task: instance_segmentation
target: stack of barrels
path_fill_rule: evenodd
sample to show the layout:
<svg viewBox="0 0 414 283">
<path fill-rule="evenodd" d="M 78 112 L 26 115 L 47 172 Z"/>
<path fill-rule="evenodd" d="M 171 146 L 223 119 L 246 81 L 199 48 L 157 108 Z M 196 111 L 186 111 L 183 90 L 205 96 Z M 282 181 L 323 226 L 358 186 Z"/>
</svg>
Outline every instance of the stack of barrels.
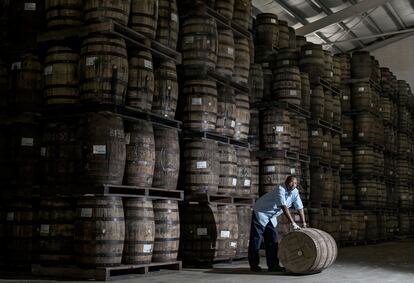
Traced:
<svg viewBox="0 0 414 283">
<path fill-rule="evenodd" d="M 211 139 L 195 138 L 191 136 L 194 132 L 210 132 L 248 144 L 251 117 L 250 108 L 250 93 L 241 91 L 243 87 L 248 89 L 250 69 L 250 39 L 246 20 L 251 14 L 251 1 L 238 0 L 232 1 L 218 0 L 208 4 L 182 0 L 180 10 L 182 18 L 181 43 L 180 47 L 182 54 L 182 99 L 183 103 L 182 118 L 184 130 L 183 153 L 184 166 L 183 183 L 187 198 L 193 201 L 183 204 L 182 219 L 182 258 L 186 263 L 207 262 L 246 256 L 250 229 L 251 206 L 237 206 L 232 203 L 221 205 L 208 201 L 210 195 L 253 197 L 257 195 L 258 185 L 257 164 L 252 161 L 248 147 L 236 146 Z M 229 26 L 217 23 L 215 18 L 206 13 L 204 5 L 208 5 L 218 13 L 235 23 L 243 32 L 235 30 Z M 261 74 L 252 84 L 253 96 L 259 95 Z M 218 80 L 211 78 L 210 73 L 215 73 Z M 235 84 L 241 86 L 235 88 Z"/>
</svg>

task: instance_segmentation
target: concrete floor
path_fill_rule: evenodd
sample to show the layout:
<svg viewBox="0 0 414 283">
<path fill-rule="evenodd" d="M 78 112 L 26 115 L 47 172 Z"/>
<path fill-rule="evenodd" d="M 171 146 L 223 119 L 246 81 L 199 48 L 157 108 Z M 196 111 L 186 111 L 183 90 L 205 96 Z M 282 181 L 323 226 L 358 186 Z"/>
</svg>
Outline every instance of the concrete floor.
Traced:
<svg viewBox="0 0 414 283">
<path fill-rule="evenodd" d="M 333 266 L 319 274 L 303 276 L 298 276 L 280 273 L 250 273 L 247 261 L 238 261 L 231 264 L 218 264 L 212 269 L 185 269 L 180 272 L 163 272 L 150 276 L 135 278 L 125 279 L 117 281 L 123 283 L 137 283 L 141 282 L 150 283 L 173 283 L 178 282 L 183 283 L 187 282 L 196 283 L 233 283 L 290 282 L 303 282 L 310 283 L 314 282 L 335 283 L 387 283 L 391 282 L 400 283 L 414 283 L 414 239 L 410 239 L 396 242 L 389 242 L 375 245 L 352 247 L 347 247 L 339 249 L 339 257 Z M 49 283 L 62 281 L 44 280 L 20 280 L 0 279 L 0 283 L 36 283 L 45 282 Z M 265 259 L 262 257 L 262 267 L 265 267 Z"/>
</svg>

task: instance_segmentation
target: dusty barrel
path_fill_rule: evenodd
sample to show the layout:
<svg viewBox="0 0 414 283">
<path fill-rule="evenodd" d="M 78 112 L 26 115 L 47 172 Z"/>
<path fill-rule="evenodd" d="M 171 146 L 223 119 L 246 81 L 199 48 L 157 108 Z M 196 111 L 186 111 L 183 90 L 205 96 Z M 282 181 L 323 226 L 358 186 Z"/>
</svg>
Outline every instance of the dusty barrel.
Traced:
<svg viewBox="0 0 414 283">
<path fill-rule="evenodd" d="M 7 202 L 5 209 L 6 209 L 5 217 L 5 229 L 6 243 L 5 252 L 8 262 L 14 264 L 30 264 L 33 259 L 33 242 L 35 218 L 33 206 L 33 200 L 26 198 L 22 198 L 18 200 L 14 199 Z"/>
<path fill-rule="evenodd" d="M 255 59 L 257 63 L 267 62 L 274 53 L 279 47 L 279 28 L 278 19 L 276 15 L 271 13 L 262 13 L 257 15 L 254 27 L 255 49 Z"/>
<path fill-rule="evenodd" d="M 44 89 L 45 103 L 46 105 L 59 104 L 75 104 L 79 102 L 79 78 L 78 73 L 79 53 L 69 47 L 55 46 L 47 50 L 44 66 Z"/>
<path fill-rule="evenodd" d="M 290 114 L 288 111 L 280 110 L 267 110 L 263 112 L 262 133 L 262 146 L 266 149 L 272 149 L 289 150 L 291 145 Z"/>
<path fill-rule="evenodd" d="M 145 0 L 143 1 L 131 1 L 130 13 L 129 26 L 133 30 L 145 35 L 153 40 L 155 37 L 157 28 L 158 12 L 158 0 Z"/>
<path fill-rule="evenodd" d="M 277 68 L 274 72 L 273 95 L 274 98 L 280 101 L 283 101 L 298 105 L 302 104 L 301 103 L 301 81 L 300 72 L 298 67 L 290 66 L 292 67 L 281 67 Z"/>
<path fill-rule="evenodd" d="M 250 152 L 248 149 L 242 148 L 238 148 L 236 149 L 237 155 L 237 181 L 236 194 L 241 195 L 249 196 L 251 193 L 251 186 L 252 172 L 250 156 Z"/>
<path fill-rule="evenodd" d="M 300 51 L 302 46 L 306 45 L 307 43 L 306 37 L 305 36 L 297 35 L 296 36 L 296 49 L 299 53 Z"/>
<path fill-rule="evenodd" d="M 257 196 L 259 194 L 260 172 L 260 164 L 259 159 L 255 158 L 254 156 L 254 152 L 251 151 L 251 169 L 252 173 L 251 190 L 251 195 Z"/>
<path fill-rule="evenodd" d="M 120 38 L 112 38 L 97 35 L 85 39 L 82 43 L 80 65 L 80 92 L 81 100 L 88 102 L 110 104 L 120 104 L 124 102 L 128 79 L 128 62 L 126 46 L 124 39 Z"/>
<path fill-rule="evenodd" d="M 299 63 L 301 71 L 308 73 L 311 81 L 318 77 L 322 77 L 325 71 L 324 64 L 324 53 L 321 45 L 313 44 L 308 44 L 301 47 L 300 58 Z"/>
<path fill-rule="evenodd" d="M 187 140 L 184 146 L 185 172 L 185 188 L 188 193 L 202 193 L 206 192 L 211 193 L 217 193 L 219 182 L 219 173 L 220 165 L 218 153 L 218 146 L 217 142 L 209 140 Z"/>
<path fill-rule="evenodd" d="M 368 110 L 372 109 L 373 105 L 373 96 L 371 88 L 369 83 L 365 83 L 364 82 L 360 83 L 356 83 L 352 85 L 352 91 L 351 89 L 352 97 L 352 105 L 353 109 L 358 110 Z"/>
<path fill-rule="evenodd" d="M 82 15 L 83 1 L 79 0 L 47 0 L 45 4 L 46 22 L 49 29 L 56 29 L 64 27 L 69 27 L 78 26 L 82 24 Z"/>
<path fill-rule="evenodd" d="M 332 102 L 333 118 L 332 123 L 335 125 L 340 126 L 341 124 L 341 116 L 342 112 L 341 107 L 341 101 L 340 96 L 335 94 L 335 95 L 332 96 L 333 104 Z"/>
<path fill-rule="evenodd" d="M 236 125 L 235 129 L 234 138 L 237 140 L 246 141 L 248 140 L 250 121 L 250 107 L 248 94 L 247 94 L 236 92 Z"/>
<path fill-rule="evenodd" d="M 351 55 L 348 53 L 342 53 L 340 54 L 336 54 L 335 57 L 337 57 L 339 59 L 340 67 L 340 79 L 343 80 L 350 79 L 351 77 Z"/>
<path fill-rule="evenodd" d="M 249 44 L 248 39 L 244 38 L 235 38 L 234 41 L 234 58 L 235 56 L 234 65 L 233 80 L 239 83 L 246 84 L 248 83 L 249 75 L 250 62 L 249 49 Z"/>
<path fill-rule="evenodd" d="M 411 169 L 411 165 L 409 162 L 409 161 L 402 159 L 398 159 L 398 161 L 395 167 L 396 175 L 398 179 L 403 180 L 408 180 L 410 179 L 412 174 Z"/>
<path fill-rule="evenodd" d="M 54 198 L 41 200 L 37 220 L 37 243 L 36 247 L 40 263 L 47 265 L 52 265 L 73 264 L 75 259 L 73 251 L 74 245 L 73 241 L 75 216 L 75 207 L 71 198 L 58 198 Z"/>
<path fill-rule="evenodd" d="M 125 137 L 122 119 L 114 114 L 109 112 L 99 112 L 97 113 L 89 113 L 83 116 L 79 121 L 80 125 L 76 134 L 77 146 L 77 160 L 80 160 L 80 164 L 77 167 L 77 181 L 83 184 L 95 185 L 104 184 L 111 184 L 118 185 L 122 184 L 126 158 Z"/>
<path fill-rule="evenodd" d="M 231 20 L 233 16 L 234 6 L 235 0 L 215 0 L 215 5 L 214 3 L 215 11 L 217 12 L 228 19 L 229 20 Z"/>
<path fill-rule="evenodd" d="M 325 111 L 325 95 L 322 86 L 316 86 L 311 90 L 310 107 L 312 118 L 317 119 L 323 119 Z"/>
<path fill-rule="evenodd" d="M 179 26 L 179 22 L 177 6 L 177 0 L 158 0 L 158 19 L 156 35 L 156 40 L 162 44 L 166 45 L 174 50 L 177 48 L 178 32 Z"/>
<path fill-rule="evenodd" d="M 238 175 L 237 153 L 235 148 L 233 145 L 221 144 L 221 142 L 218 146 L 218 150 L 220 166 L 218 193 L 227 194 L 234 194 L 236 191 Z"/>
<path fill-rule="evenodd" d="M 218 102 L 217 111 L 217 119 L 215 131 L 218 133 L 231 137 L 233 137 L 235 133 L 236 123 L 237 110 L 236 103 L 236 99 L 234 89 L 223 85 L 219 85 L 218 88 L 218 94 L 217 98 Z"/>
<path fill-rule="evenodd" d="M 249 25 L 249 21 L 248 20 L 251 16 L 252 4 L 250 0 L 234 0 L 234 4 L 233 19 L 232 17 L 233 23 L 235 23 L 241 27 L 245 30 L 247 30 Z"/>
<path fill-rule="evenodd" d="M 407 108 L 405 107 L 399 106 L 398 109 L 398 127 L 400 131 L 405 132 L 409 131 L 409 128 L 411 131 L 411 115 Z"/>
<path fill-rule="evenodd" d="M 197 16 L 199 17 L 191 17 L 184 20 L 181 31 L 182 35 L 181 45 L 182 57 L 182 63 L 184 67 L 201 67 L 199 66 L 215 69 L 217 61 L 218 45 L 218 36 L 216 23 L 213 18 L 209 17 Z"/>
<path fill-rule="evenodd" d="M 323 156 L 323 150 L 324 136 L 323 129 L 321 128 L 315 127 L 311 126 L 313 127 L 309 127 L 309 155 L 315 158 L 321 159 Z"/>
<path fill-rule="evenodd" d="M 351 97 L 352 99 L 351 91 L 351 87 L 348 85 L 342 85 L 341 90 L 342 90 L 341 99 L 341 108 L 342 112 L 351 111 L 352 106 L 352 102 Z"/>
<path fill-rule="evenodd" d="M 334 114 L 333 109 L 333 99 L 332 92 L 327 90 L 325 90 L 324 93 L 324 120 L 329 121 L 327 122 L 332 123 L 333 121 Z"/>
<path fill-rule="evenodd" d="M 126 185 L 146 187 L 152 187 L 155 163 L 155 145 L 153 128 L 151 122 L 141 121 L 125 121 L 126 148 L 125 181 Z"/>
<path fill-rule="evenodd" d="M 328 83 L 332 83 L 333 77 L 333 58 L 331 52 L 327 50 L 324 50 L 324 72 L 322 78 L 325 79 Z"/>
<path fill-rule="evenodd" d="M 368 142 L 372 142 L 375 138 L 375 133 L 373 127 L 375 124 L 376 119 L 375 118 L 372 114 L 368 113 L 359 113 L 355 118 L 354 134 L 357 136 L 353 138 L 355 138 L 359 141 L 364 142 L 364 141 Z"/>
<path fill-rule="evenodd" d="M 299 122 L 300 136 L 299 153 L 307 155 L 308 154 L 309 140 L 308 124 L 306 119 L 302 118 L 298 118 Z"/>
<path fill-rule="evenodd" d="M 250 66 L 249 81 L 248 85 L 250 86 L 249 99 L 250 103 L 260 102 L 263 98 L 264 84 L 263 72 L 262 68 L 260 64 L 251 64 Z"/>
<path fill-rule="evenodd" d="M 218 258 L 231 258 L 235 257 L 238 239 L 238 223 L 236 206 L 232 205 L 225 205 L 223 206 L 218 206 L 218 229 L 217 240 Z"/>
<path fill-rule="evenodd" d="M 260 186 L 261 184 L 260 191 L 260 195 L 262 195 L 273 190 L 277 185 L 284 182 L 286 178 L 286 176 L 290 174 L 290 164 L 288 159 L 282 158 L 276 158 L 274 159 L 264 159 L 261 163 Z"/>
<path fill-rule="evenodd" d="M 398 104 L 401 105 L 406 105 L 408 101 L 409 86 L 408 86 L 406 81 L 404 80 L 398 80 L 397 83 L 397 94 Z"/>
<path fill-rule="evenodd" d="M 236 253 L 236 257 L 246 257 L 248 253 L 249 240 L 250 234 L 250 225 L 247 224 L 252 222 L 251 221 L 252 213 L 252 208 L 249 206 L 237 206 L 236 208 L 237 212 L 238 230 L 237 244 Z"/>
<path fill-rule="evenodd" d="M 168 200 L 153 200 L 154 214 L 155 231 L 154 238 L 154 244 L 152 262 L 169 262 L 177 260 L 177 256 L 180 237 L 180 221 L 178 205 L 178 201 Z"/>
<path fill-rule="evenodd" d="M 353 151 L 350 149 L 346 147 L 345 147 L 341 148 L 340 158 L 341 158 L 340 164 L 341 172 L 344 175 L 352 176 L 353 172 L 353 162 L 354 158 Z"/>
<path fill-rule="evenodd" d="M 217 112 L 217 87 L 215 81 L 203 80 L 186 80 L 184 84 L 183 93 L 186 99 L 184 108 L 183 119 L 183 126 L 188 129 L 203 130 L 209 130 L 214 131 L 216 126 Z"/>
<path fill-rule="evenodd" d="M 347 179 L 343 177 L 341 179 L 341 203 L 344 208 L 355 208 L 356 206 L 356 189 L 354 183 L 352 179 Z"/>
<path fill-rule="evenodd" d="M 318 273 L 332 265 L 335 261 L 337 257 L 338 251 L 336 243 L 333 237 L 327 233 L 317 229 L 311 228 L 303 229 L 299 231 L 292 232 L 283 238 L 279 245 L 279 257 L 284 267 L 291 272 L 301 274 L 305 274 Z"/>
<path fill-rule="evenodd" d="M 98 22 L 103 18 L 108 18 L 120 23 L 124 25 L 128 24 L 129 17 L 131 4 L 131 0 L 118 0 L 114 1 L 110 0 L 91 0 L 89 1 L 85 1 L 83 9 L 83 15 L 86 22 Z"/>
<path fill-rule="evenodd" d="M 352 78 L 358 79 L 365 78 L 369 78 L 371 77 L 372 69 L 372 63 L 370 55 L 371 54 L 367 51 L 355 51 L 357 52 L 353 52 L 351 62 L 351 68 Z"/>
<path fill-rule="evenodd" d="M 37 56 L 32 54 L 24 54 L 19 59 L 19 61 L 12 63 L 10 77 L 10 89 L 11 93 L 10 100 L 10 105 L 21 111 L 27 111 L 31 112 L 40 110 L 43 104 L 42 83 L 43 85 L 42 74 L 42 66 Z"/>
<path fill-rule="evenodd" d="M 363 145 L 355 147 L 354 156 L 354 171 L 357 176 L 362 176 L 374 174 L 375 164 L 375 157 L 374 150 L 372 147 L 366 146 L 361 146 Z"/>
<path fill-rule="evenodd" d="M 216 69 L 219 73 L 230 77 L 233 75 L 235 64 L 235 41 L 233 35 L 233 31 L 230 29 L 218 29 L 218 53 L 217 60 Z"/>
<path fill-rule="evenodd" d="M 341 84 L 341 60 L 338 56 L 334 56 L 333 59 L 333 69 L 332 86 L 333 86 L 337 88 L 340 88 Z"/>
<path fill-rule="evenodd" d="M 293 27 L 289 27 L 289 48 L 296 49 L 296 33 L 294 28 Z"/>
<path fill-rule="evenodd" d="M 361 207 L 372 208 L 379 207 L 379 203 L 378 202 L 379 198 L 378 189 L 377 183 L 375 179 L 358 179 L 356 187 L 357 197 L 357 204 L 361 206 Z"/>
<path fill-rule="evenodd" d="M 328 131 L 327 130 L 323 136 L 322 151 L 322 160 L 327 163 L 331 163 L 332 161 L 332 138 L 331 133 Z"/>
<path fill-rule="evenodd" d="M 411 149 L 409 140 L 408 135 L 404 133 L 398 132 L 397 137 L 397 153 L 402 155 L 409 154 L 411 153 Z"/>
<path fill-rule="evenodd" d="M 151 262 L 153 250 L 155 231 L 153 201 L 143 198 L 125 198 L 123 201 L 125 220 L 125 237 L 123 254 L 122 259 L 122 263 L 127 264 L 146 264 Z"/>
<path fill-rule="evenodd" d="M 340 136 L 338 135 L 333 135 L 332 138 L 332 156 L 331 160 L 332 166 L 339 167 L 341 163 L 341 145 Z"/>
<path fill-rule="evenodd" d="M 159 127 L 161 128 L 156 127 L 154 128 L 155 146 L 155 163 L 153 181 L 153 186 L 157 188 L 169 189 L 170 190 L 175 190 L 177 186 L 180 164 L 180 153 L 179 138 L 178 133 L 176 129 L 165 128 Z"/>
<path fill-rule="evenodd" d="M 273 74 L 269 63 L 262 63 L 263 80 L 264 84 L 263 93 L 263 100 L 268 101 L 270 101 L 274 100 L 273 97 L 272 93 L 273 83 Z"/>
<path fill-rule="evenodd" d="M 289 46 L 289 29 L 287 21 L 279 20 L 278 25 L 279 23 L 279 49 L 284 48 L 288 48 Z"/>
<path fill-rule="evenodd" d="M 154 76 L 155 76 L 155 88 L 152 106 L 152 112 L 165 117 L 172 119 L 174 119 L 176 111 L 178 99 L 178 83 L 176 65 L 173 61 L 163 61 L 156 65 Z"/>
<path fill-rule="evenodd" d="M 341 138 L 341 142 L 344 144 L 352 144 L 353 140 L 354 121 L 353 121 L 351 117 L 344 115 L 342 115 L 341 125 L 343 130 L 343 132 Z"/>
<path fill-rule="evenodd" d="M 300 127 L 299 120 L 296 116 L 291 114 L 290 121 L 290 130 L 291 134 L 290 145 L 290 150 L 295 152 L 299 152 L 300 146 L 301 131 Z"/>
<path fill-rule="evenodd" d="M 155 89 L 155 84 L 153 62 L 151 53 L 148 51 L 131 51 L 129 55 L 129 62 L 128 66 L 129 70 L 128 86 L 127 90 L 126 103 L 129 106 L 140 109 L 146 111 L 150 111 L 152 107 L 153 100 Z"/>
<path fill-rule="evenodd" d="M 300 73 L 301 79 L 301 103 L 300 103 L 302 108 L 308 111 L 310 110 L 311 100 L 311 91 L 309 79 L 309 75 L 306 73 L 302 72 Z"/>
<path fill-rule="evenodd" d="M 125 226 L 123 205 L 121 197 L 98 197 L 84 196 L 77 200 L 75 224 L 74 243 L 74 249 L 76 256 L 77 263 L 82 266 L 100 267 L 109 266 L 116 266 L 121 264 L 125 233 Z"/>
<path fill-rule="evenodd" d="M 287 48 L 283 48 L 279 50 L 277 55 L 276 58 L 276 67 L 296 66 L 297 67 L 299 66 L 298 55 L 298 54 L 295 49 Z"/>
<path fill-rule="evenodd" d="M 258 110 L 256 109 L 252 109 L 251 111 L 250 109 L 250 114 L 251 120 L 250 118 L 249 135 L 248 141 L 250 145 L 251 143 L 251 148 L 257 148 L 257 150 L 260 146 L 260 114 Z"/>
</svg>

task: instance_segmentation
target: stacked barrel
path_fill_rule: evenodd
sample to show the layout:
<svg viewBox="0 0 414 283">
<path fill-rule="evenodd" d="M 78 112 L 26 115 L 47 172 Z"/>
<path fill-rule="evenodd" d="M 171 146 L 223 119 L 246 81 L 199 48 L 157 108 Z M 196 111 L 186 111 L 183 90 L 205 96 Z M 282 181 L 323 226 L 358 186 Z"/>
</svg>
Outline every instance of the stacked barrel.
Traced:
<svg viewBox="0 0 414 283">
<path fill-rule="evenodd" d="M 39 263 L 49 265 L 77 264 L 83 266 L 96 267 L 176 261 L 180 234 L 178 202 L 167 197 L 153 201 L 145 198 L 102 196 L 78 197 L 105 185 L 148 189 L 154 187 L 166 190 L 177 190 L 180 151 L 177 130 L 154 126 L 149 122 L 137 119 L 124 119 L 115 113 L 107 111 L 89 112 L 96 105 L 126 105 L 137 111 L 152 112 L 168 119 L 174 119 L 178 96 L 178 86 L 175 62 L 171 60 L 154 61 L 148 49 L 127 49 L 125 38 L 99 32 L 99 22 L 110 20 L 126 29 L 140 33 L 147 41 L 155 40 L 166 49 L 175 50 L 177 44 L 178 28 L 177 6 L 175 1 L 73 1 L 46 1 L 45 14 L 47 31 L 64 33 L 84 25 L 96 26 L 97 30 L 82 39 L 80 46 L 57 40 L 47 45 L 46 57 L 42 65 L 35 54 L 24 53 L 6 69 L 1 63 L 0 80 L 2 106 L 24 115 L 14 116 L 4 126 L 6 135 L 1 138 L 1 168 L 8 166 L 13 174 L 1 175 L 1 181 L 9 186 L 16 186 L 19 198 L 12 198 L 3 210 L 6 229 L 7 254 L 13 257 L 13 263 Z M 16 1 L 16 11 L 23 11 L 26 22 L 43 20 L 37 13 L 43 1 Z M 46 117 L 41 125 L 32 117 L 43 108 L 65 112 L 67 116 Z M 41 184 L 42 190 L 33 193 L 42 195 L 41 200 L 30 198 L 34 185 Z M 81 103 L 86 111 L 76 115 L 70 114 Z M 4 95 L 5 80 L 10 80 L 8 96 Z M 35 34 L 42 30 L 28 24 Z M 68 197 L 56 197 L 63 194 Z"/>
<path fill-rule="evenodd" d="M 251 119 L 248 87 L 250 68 L 250 39 L 246 19 L 251 15 L 251 1 L 217 1 L 207 4 L 202 1 L 181 1 L 180 9 L 182 18 L 181 41 L 180 48 L 183 56 L 181 80 L 181 95 L 183 103 L 182 116 L 184 130 L 183 148 L 183 158 L 184 162 L 183 183 L 187 199 L 182 211 L 182 258 L 187 263 L 193 264 L 197 262 L 204 263 L 247 256 L 248 240 L 250 230 L 251 206 L 238 206 L 232 201 L 227 204 L 218 204 L 211 200 L 215 197 L 242 197 L 253 198 L 257 193 L 257 166 L 252 162 L 248 145 L 249 128 Z M 216 21 L 216 17 L 226 18 L 229 22 Z M 206 138 L 205 134 L 213 134 L 214 138 Z M 204 138 L 197 137 L 200 133 Z M 239 28 L 234 29 L 233 24 Z"/>
</svg>

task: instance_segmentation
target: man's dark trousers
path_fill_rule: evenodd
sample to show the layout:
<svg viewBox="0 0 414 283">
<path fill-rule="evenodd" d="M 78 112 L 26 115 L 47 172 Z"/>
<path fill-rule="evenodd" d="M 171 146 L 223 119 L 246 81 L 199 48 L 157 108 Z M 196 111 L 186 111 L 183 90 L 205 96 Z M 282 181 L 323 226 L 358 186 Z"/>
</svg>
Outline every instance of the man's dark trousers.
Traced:
<svg viewBox="0 0 414 283">
<path fill-rule="evenodd" d="M 270 220 L 265 228 L 261 225 L 254 212 L 253 211 L 251 226 L 249 246 L 248 253 L 248 258 L 250 267 L 254 267 L 259 265 L 260 261 L 259 251 L 261 243 L 264 237 L 267 264 L 268 268 L 273 268 L 279 266 L 279 261 L 277 256 L 278 248 L 276 228 L 272 224 Z"/>
</svg>

